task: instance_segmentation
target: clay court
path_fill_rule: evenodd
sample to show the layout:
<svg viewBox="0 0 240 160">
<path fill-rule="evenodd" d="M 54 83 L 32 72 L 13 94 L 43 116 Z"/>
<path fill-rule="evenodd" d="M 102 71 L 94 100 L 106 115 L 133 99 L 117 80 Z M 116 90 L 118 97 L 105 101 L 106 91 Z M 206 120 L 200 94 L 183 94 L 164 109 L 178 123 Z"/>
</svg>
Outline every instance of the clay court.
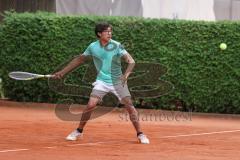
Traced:
<svg viewBox="0 0 240 160">
<path fill-rule="evenodd" d="M 234 115 L 196 114 L 177 112 L 182 116 L 167 119 L 156 117 L 151 117 L 152 113 L 157 112 L 153 110 L 138 110 L 141 114 L 140 119 L 143 129 L 150 139 L 150 145 L 138 144 L 134 130 L 123 109 L 116 109 L 111 112 L 93 120 L 89 121 L 85 129 L 83 138 L 75 142 L 66 141 L 65 137 L 77 126 L 78 122 L 61 121 L 54 113 L 55 104 L 21 103 L 6 101 L 0 101 L 0 131 L 1 135 L 0 152 L 0 156 L 2 160 L 24 159 L 26 160 L 33 159 L 38 160 L 42 159 L 49 160 L 57 159 L 60 160 L 65 159 L 78 160 L 82 159 L 113 160 L 131 159 L 144 160 L 157 160 L 161 159 L 170 160 L 227 160 L 238 160 L 240 155 L 240 116 Z M 81 109 L 85 106 L 77 107 Z M 165 114 L 170 113 L 162 111 Z"/>
</svg>

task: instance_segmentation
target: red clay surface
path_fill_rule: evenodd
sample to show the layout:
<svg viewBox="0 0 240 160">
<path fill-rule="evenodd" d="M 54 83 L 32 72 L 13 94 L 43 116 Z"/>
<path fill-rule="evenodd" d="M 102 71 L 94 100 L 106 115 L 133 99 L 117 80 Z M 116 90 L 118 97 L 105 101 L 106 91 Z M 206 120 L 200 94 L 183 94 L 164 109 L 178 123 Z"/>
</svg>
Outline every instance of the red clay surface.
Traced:
<svg viewBox="0 0 240 160">
<path fill-rule="evenodd" d="M 123 109 L 117 109 L 96 119 L 89 121 L 84 131 L 84 137 L 75 142 L 65 141 L 65 137 L 74 129 L 78 126 L 78 122 L 68 122 L 60 120 L 55 114 L 54 109 L 55 105 L 51 104 L 23 103 L 0 101 L 0 133 L 1 137 L 0 144 L 0 160 L 13 160 L 17 159 L 32 160 L 71 160 L 91 160 L 121 160 L 125 159 L 130 160 L 134 159 L 139 160 L 160 160 L 158 159 L 170 160 L 239 160 L 240 154 L 240 119 L 238 115 L 233 117 L 226 115 L 192 115 L 184 113 L 177 113 L 182 115 L 178 117 L 166 119 L 160 118 L 159 114 L 154 115 L 154 113 L 159 113 L 159 111 L 149 110 L 140 110 L 140 119 L 143 130 L 150 139 L 151 143 L 148 145 L 138 144 L 134 130 Z M 85 106 L 81 106 L 81 109 Z"/>
</svg>

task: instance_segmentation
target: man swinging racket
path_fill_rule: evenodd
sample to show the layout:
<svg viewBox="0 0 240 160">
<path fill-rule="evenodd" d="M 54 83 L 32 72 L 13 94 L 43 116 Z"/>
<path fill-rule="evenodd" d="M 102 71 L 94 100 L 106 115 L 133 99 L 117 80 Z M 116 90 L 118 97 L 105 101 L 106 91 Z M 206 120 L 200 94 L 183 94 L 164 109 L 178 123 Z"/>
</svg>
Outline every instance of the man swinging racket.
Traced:
<svg viewBox="0 0 240 160">
<path fill-rule="evenodd" d="M 137 112 L 132 102 L 131 97 L 127 84 L 127 80 L 135 64 L 135 61 L 119 42 L 112 40 L 112 26 L 105 22 L 101 22 L 96 25 L 95 29 L 95 33 L 98 39 L 98 40 L 90 44 L 83 54 L 73 59 L 68 65 L 58 72 L 54 73 L 54 78 L 60 79 L 66 74 L 71 71 L 85 62 L 87 56 L 91 56 L 93 58 L 94 64 L 98 72 L 96 80 L 93 84 L 93 89 L 90 95 L 90 98 L 86 108 L 84 109 L 78 128 L 68 135 L 65 139 L 72 141 L 77 140 L 78 137 L 82 136 L 84 127 L 90 118 L 92 112 L 96 106 L 108 92 L 110 92 L 116 95 L 121 103 L 124 105 L 129 114 L 132 123 L 136 131 L 139 142 L 143 144 L 150 144 L 149 140 L 146 136 L 142 131 L 140 125 Z M 124 74 L 122 74 L 121 65 L 121 58 L 123 58 L 128 64 L 127 68 Z"/>
</svg>

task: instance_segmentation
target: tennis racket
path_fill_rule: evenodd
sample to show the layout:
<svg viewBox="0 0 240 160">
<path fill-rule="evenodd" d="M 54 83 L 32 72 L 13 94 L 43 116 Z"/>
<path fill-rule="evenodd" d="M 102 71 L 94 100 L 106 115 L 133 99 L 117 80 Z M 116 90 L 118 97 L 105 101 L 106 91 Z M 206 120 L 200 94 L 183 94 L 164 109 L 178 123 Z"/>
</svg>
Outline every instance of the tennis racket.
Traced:
<svg viewBox="0 0 240 160">
<path fill-rule="evenodd" d="M 46 75 L 36 74 L 27 72 L 23 72 L 18 71 L 14 72 L 10 72 L 9 74 L 9 77 L 16 80 L 30 80 L 42 78 L 50 78 L 54 76 L 52 75 Z"/>
</svg>

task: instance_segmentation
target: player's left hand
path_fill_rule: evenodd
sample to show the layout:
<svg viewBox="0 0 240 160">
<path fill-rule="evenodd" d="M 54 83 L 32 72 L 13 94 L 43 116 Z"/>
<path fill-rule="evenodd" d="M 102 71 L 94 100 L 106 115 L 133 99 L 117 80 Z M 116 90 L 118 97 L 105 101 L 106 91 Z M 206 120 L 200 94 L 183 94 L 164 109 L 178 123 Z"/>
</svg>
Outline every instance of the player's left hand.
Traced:
<svg viewBox="0 0 240 160">
<path fill-rule="evenodd" d="M 127 83 L 127 81 L 128 77 L 126 75 L 122 75 L 120 78 L 121 81 L 123 86 Z"/>
</svg>

